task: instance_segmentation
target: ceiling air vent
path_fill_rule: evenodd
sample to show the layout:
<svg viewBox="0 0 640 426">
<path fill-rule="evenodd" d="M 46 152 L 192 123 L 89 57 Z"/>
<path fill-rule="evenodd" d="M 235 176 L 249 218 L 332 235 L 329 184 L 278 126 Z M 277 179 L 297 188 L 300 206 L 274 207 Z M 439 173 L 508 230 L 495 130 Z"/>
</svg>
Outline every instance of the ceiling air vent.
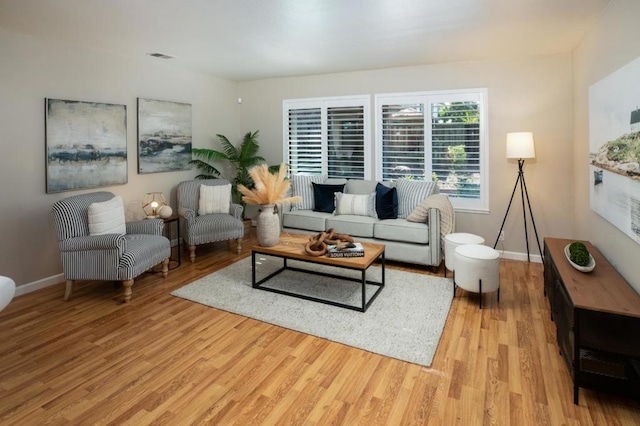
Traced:
<svg viewBox="0 0 640 426">
<path fill-rule="evenodd" d="M 154 57 L 164 59 L 172 59 L 176 57 L 169 55 L 161 53 L 155 52 L 157 53 L 150 53 L 147 55 Z"/>
</svg>

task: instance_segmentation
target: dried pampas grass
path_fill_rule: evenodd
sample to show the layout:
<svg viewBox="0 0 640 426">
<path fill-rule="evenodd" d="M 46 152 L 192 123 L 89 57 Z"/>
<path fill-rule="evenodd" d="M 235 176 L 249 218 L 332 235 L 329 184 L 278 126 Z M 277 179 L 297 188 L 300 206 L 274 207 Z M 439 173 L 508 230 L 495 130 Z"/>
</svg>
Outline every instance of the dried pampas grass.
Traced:
<svg viewBox="0 0 640 426">
<path fill-rule="evenodd" d="M 290 181 L 286 178 L 287 168 L 286 164 L 281 164 L 278 173 L 272 174 L 266 164 L 262 164 L 249 169 L 249 173 L 255 184 L 255 188 L 251 189 L 239 184 L 238 189 L 243 194 L 243 201 L 249 204 L 265 205 L 286 202 L 301 202 L 301 196 L 289 197 L 285 197 L 290 187 Z"/>
</svg>

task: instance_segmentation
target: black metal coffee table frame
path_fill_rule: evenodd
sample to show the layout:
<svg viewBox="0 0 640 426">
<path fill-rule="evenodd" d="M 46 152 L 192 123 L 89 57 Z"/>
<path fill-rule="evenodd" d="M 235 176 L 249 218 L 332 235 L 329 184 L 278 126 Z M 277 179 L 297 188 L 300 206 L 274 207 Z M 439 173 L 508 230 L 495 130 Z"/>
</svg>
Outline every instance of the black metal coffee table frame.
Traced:
<svg viewBox="0 0 640 426">
<path fill-rule="evenodd" d="M 360 271 L 361 273 L 361 279 L 354 278 L 328 273 L 308 270 L 296 267 L 288 266 L 287 260 L 292 258 L 285 255 L 267 254 L 265 255 L 276 257 L 283 259 L 283 266 L 259 281 L 256 282 L 256 252 L 252 250 L 252 286 L 253 288 L 303 299 L 330 305 L 357 311 L 361 312 L 365 312 L 381 292 L 385 285 L 385 256 L 383 250 L 379 257 L 381 264 L 381 282 L 377 282 L 366 279 L 366 272 L 368 267 L 364 269 L 343 264 L 330 264 L 327 266 Z M 316 275 L 320 275 L 348 281 L 360 282 L 362 291 L 362 306 L 355 306 L 341 303 L 330 300 L 318 298 L 288 291 L 263 286 L 262 284 L 286 270 L 291 270 Z M 367 302 L 366 297 L 366 284 L 378 286 L 372 297 Z M 322 265 L 328 265 L 327 264 L 311 260 L 295 259 L 291 259 L 303 262 Z"/>
</svg>

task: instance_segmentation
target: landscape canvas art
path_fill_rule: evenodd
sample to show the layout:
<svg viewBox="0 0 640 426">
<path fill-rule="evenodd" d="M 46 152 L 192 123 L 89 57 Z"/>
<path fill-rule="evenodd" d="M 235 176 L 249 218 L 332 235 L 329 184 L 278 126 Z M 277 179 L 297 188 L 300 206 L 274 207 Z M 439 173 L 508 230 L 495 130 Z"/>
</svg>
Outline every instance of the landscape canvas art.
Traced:
<svg viewBox="0 0 640 426">
<path fill-rule="evenodd" d="M 54 99 L 47 99 L 45 101 L 46 184 L 46 192 L 50 193 L 123 184 L 127 183 L 127 137 L 126 105 Z"/>
<path fill-rule="evenodd" d="M 192 148 L 192 109 L 190 104 L 138 98 L 138 172 L 141 174 L 185 170 L 191 169 L 189 162 L 192 158 L 191 152 Z"/>
<path fill-rule="evenodd" d="M 635 241 L 640 244 L 640 57 L 591 86 L 589 91 L 590 169 L 590 205 L 592 209 L 614 225 Z"/>
</svg>

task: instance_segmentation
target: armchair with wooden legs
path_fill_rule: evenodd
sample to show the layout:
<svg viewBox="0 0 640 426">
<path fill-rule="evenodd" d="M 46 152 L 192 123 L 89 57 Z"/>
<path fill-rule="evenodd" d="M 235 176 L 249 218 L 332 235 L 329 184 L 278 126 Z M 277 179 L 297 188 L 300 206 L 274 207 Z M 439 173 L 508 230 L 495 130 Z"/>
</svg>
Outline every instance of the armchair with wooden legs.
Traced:
<svg viewBox="0 0 640 426">
<path fill-rule="evenodd" d="M 236 250 L 239 255 L 241 251 L 241 245 L 244 234 L 244 224 L 242 220 L 243 206 L 229 201 L 224 211 L 213 213 L 203 213 L 200 207 L 200 192 L 201 186 L 211 186 L 230 185 L 229 181 L 224 179 L 201 179 L 181 182 L 177 189 L 177 195 L 179 214 L 184 222 L 184 239 L 189 248 L 191 262 L 195 262 L 195 252 L 198 245 L 222 241 L 237 240 Z"/>
<path fill-rule="evenodd" d="M 148 219 L 137 222 L 127 222 L 125 233 L 107 233 L 99 235 L 91 235 L 88 216 L 89 207 L 94 203 L 101 203 L 114 199 L 114 194 L 103 191 L 68 197 L 53 204 L 53 214 L 59 248 L 61 254 L 63 271 L 66 282 L 65 300 L 70 299 L 75 282 L 79 280 L 121 281 L 124 287 L 123 296 L 124 302 L 129 302 L 132 294 L 132 288 L 135 278 L 158 264 L 162 264 L 162 273 L 165 278 L 168 273 L 168 266 L 171 249 L 169 240 L 162 235 L 163 225 L 162 219 Z"/>
</svg>

